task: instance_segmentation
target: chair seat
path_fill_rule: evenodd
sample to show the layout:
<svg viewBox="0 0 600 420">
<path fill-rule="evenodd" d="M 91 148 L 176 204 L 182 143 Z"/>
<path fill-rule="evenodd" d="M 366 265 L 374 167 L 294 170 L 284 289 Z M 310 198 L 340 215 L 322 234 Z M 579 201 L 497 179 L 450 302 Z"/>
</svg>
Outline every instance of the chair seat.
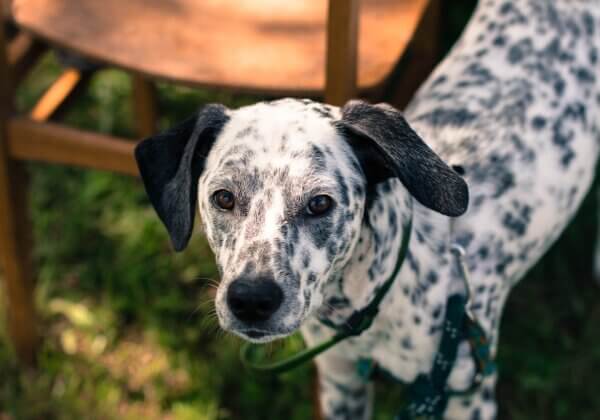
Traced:
<svg viewBox="0 0 600 420">
<path fill-rule="evenodd" d="M 325 84 L 325 56 L 327 0 L 13 0 L 12 16 L 20 26 L 57 45 L 74 51 L 96 60 L 158 78 L 198 86 L 209 86 L 280 95 L 314 95 L 322 92 Z M 386 79 L 405 50 L 430 0 L 362 0 L 359 36 L 358 86 L 361 91 L 375 88 Z"/>
</svg>

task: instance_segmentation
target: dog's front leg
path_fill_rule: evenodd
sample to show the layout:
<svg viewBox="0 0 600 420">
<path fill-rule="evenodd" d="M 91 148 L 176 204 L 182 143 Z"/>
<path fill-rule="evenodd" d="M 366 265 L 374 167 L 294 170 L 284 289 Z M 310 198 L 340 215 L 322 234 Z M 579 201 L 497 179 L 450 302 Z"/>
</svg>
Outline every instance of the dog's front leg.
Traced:
<svg viewBox="0 0 600 420">
<path fill-rule="evenodd" d="M 344 358 L 336 352 L 332 351 L 324 354 L 317 359 L 317 363 L 319 379 L 319 391 L 321 412 L 324 420 L 366 420 L 371 418 L 373 392 L 373 385 L 360 378 L 356 370 L 356 363 Z"/>
</svg>

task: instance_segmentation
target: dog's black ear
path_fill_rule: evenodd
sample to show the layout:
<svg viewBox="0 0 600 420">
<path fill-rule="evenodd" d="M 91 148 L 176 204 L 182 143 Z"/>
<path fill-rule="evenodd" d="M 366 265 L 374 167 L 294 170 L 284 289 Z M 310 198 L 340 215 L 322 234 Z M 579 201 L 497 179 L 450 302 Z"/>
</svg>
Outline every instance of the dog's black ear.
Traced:
<svg viewBox="0 0 600 420">
<path fill-rule="evenodd" d="M 174 249 L 179 252 L 186 247 L 192 232 L 196 209 L 198 180 L 203 169 L 209 152 L 217 136 L 229 118 L 225 107 L 216 103 L 206 106 L 198 113 L 164 133 L 145 139 L 136 146 L 135 155 L 141 176 L 148 196 L 157 213 L 169 232 Z"/>
<path fill-rule="evenodd" d="M 462 215 L 467 209 L 469 198 L 467 183 L 435 154 L 409 125 L 399 111 L 386 104 L 371 105 L 361 101 L 350 101 L 342 109 L 342 119 L 335 123 L 356 153 L 369 184 L 373 185 L 392 177 L 399 178 L 408 191 L 422 204 L 431 209 L 445 215 L 454 217 Z"/>
</svg>

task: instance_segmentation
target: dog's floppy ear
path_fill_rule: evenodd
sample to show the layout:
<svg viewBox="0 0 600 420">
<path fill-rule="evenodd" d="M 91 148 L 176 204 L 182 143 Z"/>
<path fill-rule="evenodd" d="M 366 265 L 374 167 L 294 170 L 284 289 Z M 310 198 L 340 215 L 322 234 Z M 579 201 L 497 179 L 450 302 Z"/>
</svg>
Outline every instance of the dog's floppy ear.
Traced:
<svg viewBox="0 0 600 420">
<path fill-rule="evenodd" d="M 358 157 L 369 184 L 373 185 L 392 177 L 399 178 L 408 191 L 423 205 L 442 214 L 454 217 L 462 215 L 467 209 L 469 198 L 467 183 L 435 154 L 409 125 L 399 111 L 386 104 L 371 105 L 361 101 L 350 101 L 342 109 L 342 118 L 335 124 L 346 138 Z"/>
<path fill-rule="evenodd" d="M 201 108 L 200 112 L 167 131 L 144 140 L 136 146 L 135 155 L 141 176 L 148 196 L 157 213 L 169 232 L 174 249 L 179 252 L 186 247 L 192 232 L 197 200 L 197 183 L 212 145 L 224 125 L 228 121 L 227 110 L 223 105 L 211 104 Z"/>
</svg>

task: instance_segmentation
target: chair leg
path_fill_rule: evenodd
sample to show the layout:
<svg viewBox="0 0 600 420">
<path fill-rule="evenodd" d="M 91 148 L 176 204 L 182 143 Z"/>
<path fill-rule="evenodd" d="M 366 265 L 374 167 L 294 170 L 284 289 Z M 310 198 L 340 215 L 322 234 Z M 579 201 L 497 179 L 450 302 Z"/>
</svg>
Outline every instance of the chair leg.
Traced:
<svg viewBox="0 0 600 420">
<path fill-rule="evenodd" d="M 10 78 L 3 24 L 0 28 L 0 264 L 3 269 L 4 290 L 6 298 L 8 331 L 20 361 L 31 366 L 35 363 L 38 338 L 33 292 L 33 268 L 30 254 L 32 238 L 28 215 L 27 196 L 27 178 L 25 169 L 22 163 L 10 159 L 8 151 L 7 131 L 7 121 L 13 101 L 13 86 L 10 82 Z M 3 5 L 0 0 L 0 22 L 3 22 L 2 17 Z"/>
<path fill-rule="evenodd" d="M 34 298 L 33 266 L 30 253 L 32 240 L 30 220 L 28 216 L 27 195 L 27 175 L 23 164 L 9 159 L 7 155 L 5 134 L 0 134 L 0 261 L 2 265 L 5 295 L 6 296 L 8 332 L 19 360 L 23 363 L 31 366 L 35 364 L 36 354 L 39 341 L 38 337 Z"/>
<path fill-rule="evenodd" d="M 152 82 L 143 76 L 137 74 L 132 75 L 133 91 L 133 104 L 136 135 L 140 138 L 148 137 L 156 133 L 156 126 L 158 117 L 156 88 Z"/>
</svg>

